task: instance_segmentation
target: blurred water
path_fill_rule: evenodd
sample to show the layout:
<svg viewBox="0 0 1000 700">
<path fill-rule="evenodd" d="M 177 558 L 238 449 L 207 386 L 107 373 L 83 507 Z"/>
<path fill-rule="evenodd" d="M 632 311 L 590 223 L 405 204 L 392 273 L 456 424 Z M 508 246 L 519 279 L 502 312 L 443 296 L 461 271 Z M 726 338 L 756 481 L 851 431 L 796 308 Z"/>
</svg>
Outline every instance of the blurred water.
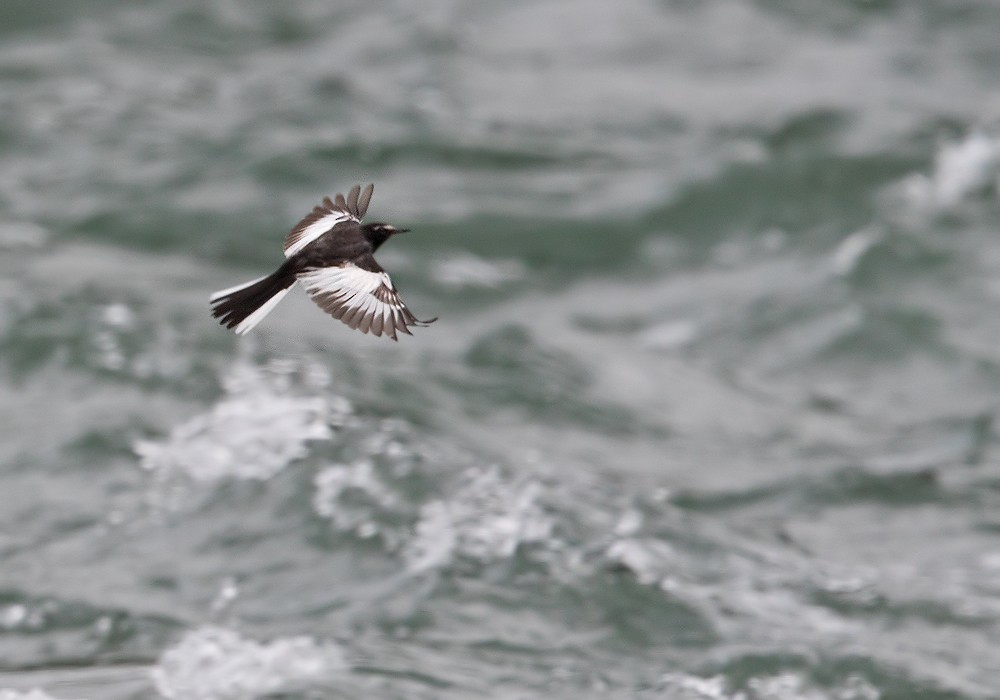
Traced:
<svg viewBox="0 0 1000 700">
<path fill-rule="evenodd" d="M 1000 381 L 998 190 L 1000 186 L 1000 7 L 986 1 L 718 0 L 482 2 L 29 2 L 10 0 L 0 12 L 0 698 L 12 700 L 323 698 L 666 698 L 672 700 L 854 700 L 998 698 L 1000 685 L 1000 476 L 994 427 Z M 227 334 L 208 317 L 208 293 L 265 273 L 280 261 L 280 237 L 324 196 L 368 180 L 378 183 L 370 214 L 415 230 L 378 253 L 417 315 L 442 319 L 395 344 L 349 331 L 295 292 L 247 338 Z"/>
</svg>

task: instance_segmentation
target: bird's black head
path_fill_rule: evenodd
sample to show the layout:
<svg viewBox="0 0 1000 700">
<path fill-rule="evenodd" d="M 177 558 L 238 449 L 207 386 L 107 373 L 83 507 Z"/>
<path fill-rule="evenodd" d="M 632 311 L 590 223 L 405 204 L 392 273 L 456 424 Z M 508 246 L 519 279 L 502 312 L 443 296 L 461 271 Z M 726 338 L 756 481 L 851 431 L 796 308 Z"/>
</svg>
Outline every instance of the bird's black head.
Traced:
<svg viewBox="0 0 1000 700">
<path fill-rule="evenodd" d="M 400 233 L 405 233 L 409 229 L 401 229 L 384 222 L 374 222 L 361 225 L 361 232 L 372 245 L 375 250 L 393 235 Z"/>
</svg>

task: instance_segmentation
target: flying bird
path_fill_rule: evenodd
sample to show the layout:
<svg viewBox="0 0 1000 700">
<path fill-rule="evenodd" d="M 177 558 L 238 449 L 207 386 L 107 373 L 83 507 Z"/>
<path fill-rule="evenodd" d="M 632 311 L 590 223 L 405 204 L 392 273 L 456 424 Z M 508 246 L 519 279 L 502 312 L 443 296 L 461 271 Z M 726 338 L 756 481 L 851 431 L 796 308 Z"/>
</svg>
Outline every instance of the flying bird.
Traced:
<svg viewBox="0 0 1000 700">
<path fill-rule="evenodd" d="M 391 236 L 408 231 L 383 222 L 361 223 L 367 211 L 374 188 L 370 183 L 363 192 L 358 184 L 353 187 L 346 198 L 339 192 L 332 202 L 328 196 L 289 232 L 284 241 L 285 262 L 271 275 L 213 293 L 210 297 L 213 315 L 223 325 L 239 334 L 245 334 L 257 325 L 278 303 L 297 280 L 321 309 L 352 328 L 377 336 L 386 335 L 396 341 L 398 332 L 410 334 L 409 326 L 425 326 L 438 319 L 423 321 L 416 318 L 407 307 L 385 271 L 372 255 Z"/>
</svg>

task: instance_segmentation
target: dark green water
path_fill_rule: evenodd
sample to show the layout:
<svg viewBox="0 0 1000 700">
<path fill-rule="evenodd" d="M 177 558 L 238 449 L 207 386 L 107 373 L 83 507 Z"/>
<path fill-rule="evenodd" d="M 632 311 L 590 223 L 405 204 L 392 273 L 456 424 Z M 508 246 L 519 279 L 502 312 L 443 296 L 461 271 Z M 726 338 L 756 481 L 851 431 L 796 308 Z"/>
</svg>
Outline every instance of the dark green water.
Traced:
<svg viewBox="0 0 1000 700">
<path fill-rule="evenodd" d="M 673 700 L 950 700 L 1000 697 L 1000 456 L 994 421 L 1000 395 L 1000 5 L 986 1 L 801 0 L 450 2 L 7 2 L 0 14 L 0 699 L 11 700 L 330 698 L 651 698 Z M 414 229 L 378 254 L 417 316 L 442 319 L 396 344 L 350 331 L 294 291 L 249 337 L 236 338 L 208 318 L 208 293 L 269 272 L 281 261 L 281 237 L 324 196 L 368 180 L 378 184 L 369 216 Z"/>
</svg>

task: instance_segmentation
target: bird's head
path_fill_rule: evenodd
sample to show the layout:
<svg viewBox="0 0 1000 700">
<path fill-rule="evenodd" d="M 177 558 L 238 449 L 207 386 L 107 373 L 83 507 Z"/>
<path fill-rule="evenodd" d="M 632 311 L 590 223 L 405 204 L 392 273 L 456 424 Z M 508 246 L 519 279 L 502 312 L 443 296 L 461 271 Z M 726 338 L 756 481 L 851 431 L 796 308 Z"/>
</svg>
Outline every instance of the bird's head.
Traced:
<svg viewBox="0 0 1000 700">
<path fill-rule="evenodd" d="M 390 224 L 382 222 L 374 222 L 361 225 L 361 230 L 363 234 L 372 244 L 375 249 L 393 235 L 408 232 L 409 229 L 396 228 Z"/>
</svg>

